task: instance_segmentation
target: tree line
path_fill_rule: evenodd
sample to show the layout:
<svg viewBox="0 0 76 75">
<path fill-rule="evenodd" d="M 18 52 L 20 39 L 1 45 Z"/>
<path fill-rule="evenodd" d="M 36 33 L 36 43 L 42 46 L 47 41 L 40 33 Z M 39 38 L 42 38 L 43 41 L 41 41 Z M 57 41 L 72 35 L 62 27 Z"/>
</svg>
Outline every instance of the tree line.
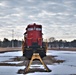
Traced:
<svg viewBox="0 0 76 75">
<path fill-rule="evenodd" d="M 8 40 L 7 38 L 4 38 L 2 42 L 0 39 L 0 47 L 21 47 L 22 43 L 22 41 L 16 39 L 12 40 Z"/>
<path fill-rule="evenodd" d="M 60 40 L 51 39 L 53 40 L 48 42 L 48 47 L 52 48 L 53 47 L 60 47 L 58 48 L 63 47 L 76 47 L 76 40 L 71 41 L 69 42 L 65 40 L 66 41 Z M 22 45 L 22 41 L 21 40 L 13 39 L 15 40 L 10 40 L 6 38 L 4 38 L 2 42 L 0 39 L 0 47 L 21 47 Z"/>
<path fill-rule="evenodd" d="M 55 47 L 63 48 L 66 47 L 66 48 L 71 47 L 76 47 L 76 40 L 74 40 L 69 42 L 65 40 L 66 41 L 60 40 L 55 40 L 51 42 L 48 42 L 48 44 L 50 48 Z"/>
</svg>

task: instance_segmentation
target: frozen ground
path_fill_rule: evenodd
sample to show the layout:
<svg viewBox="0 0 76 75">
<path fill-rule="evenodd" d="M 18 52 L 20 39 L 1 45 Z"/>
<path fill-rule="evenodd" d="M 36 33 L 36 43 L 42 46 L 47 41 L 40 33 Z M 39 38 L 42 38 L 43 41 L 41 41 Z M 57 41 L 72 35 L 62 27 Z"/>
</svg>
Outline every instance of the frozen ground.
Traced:
<svg viewBox="0 0 76 75">
<path fill-rule="evenodd" d="M 65 74 L 69 75 L 73 74 L 71 75 L 75 74 L 74 75 L 76 74 L 76 52 L 68 51 L 48 51 L 47 55 L 50 55 L 48 54 L 59 56 L 54 58 L 58 59 L 62 59 L 66 61 L 64 62 L 59 64 L 55 64 L 50 66 L 52 70 L 53 71 L 49 74 L 54 75 L 54 74 L 61 75 L 67 75 Z"/>
<path fill-rule="evenodd" d="M 65 60 L 65 62 L 59 64 L 57 63 L 51 64 L 46 66 L 50 67 L 48 68 L 52 70 L 52 72 L 38 72 L 23 74 L 19 74 L 17 73 L 19 69 L 23 69 L 26 67 L 24 66 L 3 66 L 5 65 L 0 66 L 0 75 L 71 75 L 76 74 L 76 52 L 72 51 L 74 52 L 70 51 L 58 51 L 48 50 L 47 55 L 49 55 L 58 56 L 54 58 L 57 58 L 55 59 Z M 18 52 L 12 52 L 0 53 L 0 63 L 7 63 L 5 62 L 13 64 L 15 63 L 16 64 L 23 62 L 24 61 L 20 61 L 18 62 L 19 61 L 10 62 L 12 61 L 8 62 L 8 60 L 12 60 L 10 59 L 18 56 L 20 56 L 18 57 L 22 56 L 22 52 L 20 51 L 16 51 Z M 32 68 L 36 66 L 39 68 L 43 68 L 41 69 L 45 68 L 41 65 L 36 65 L 38 64 L 34 65 L 31 65 L 31 69 Z"/>
</svg>

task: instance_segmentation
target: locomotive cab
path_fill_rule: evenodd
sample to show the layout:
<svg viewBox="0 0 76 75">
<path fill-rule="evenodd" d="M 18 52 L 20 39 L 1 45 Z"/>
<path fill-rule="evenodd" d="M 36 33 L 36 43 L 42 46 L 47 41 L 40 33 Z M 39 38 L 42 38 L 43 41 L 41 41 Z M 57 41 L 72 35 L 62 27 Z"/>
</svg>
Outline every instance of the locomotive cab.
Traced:
<svg viewBox="0 0 76 75">
<path fill-rule="evenodd" d="M 26 58 L 31 58 L 34 52 L 35 53 L 39 53 L 39 54 L 42 59 L 45 55 L 46 57 L 46 48 L 47 47 L 43 46 L 43 41 L 42 34 L 43 36 L 42 30 L 42 26 L 40 25 L 38 25 L 34 23 L 35 24 L 29 24 L 26 29 L 26 33 L 25 31 L 24 36 L 23 50 L 23 56 L 28 57 Z"/>
</svg>

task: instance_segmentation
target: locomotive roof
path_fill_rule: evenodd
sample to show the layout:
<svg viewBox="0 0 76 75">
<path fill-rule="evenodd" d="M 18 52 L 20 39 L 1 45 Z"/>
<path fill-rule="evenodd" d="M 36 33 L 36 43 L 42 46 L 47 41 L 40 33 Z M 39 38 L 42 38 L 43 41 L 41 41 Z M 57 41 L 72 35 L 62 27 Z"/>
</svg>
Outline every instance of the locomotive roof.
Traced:
<svg viewBox="0 0 76 75">
<path fill-rule="evenodd" d="M 26 27 L 28 28 L 35 27 L 33 26 L 40 28 L 42 28 L 42 25 L 39 25 L 35 23 L 34 24 L 30 24 Z"/>
</svg>

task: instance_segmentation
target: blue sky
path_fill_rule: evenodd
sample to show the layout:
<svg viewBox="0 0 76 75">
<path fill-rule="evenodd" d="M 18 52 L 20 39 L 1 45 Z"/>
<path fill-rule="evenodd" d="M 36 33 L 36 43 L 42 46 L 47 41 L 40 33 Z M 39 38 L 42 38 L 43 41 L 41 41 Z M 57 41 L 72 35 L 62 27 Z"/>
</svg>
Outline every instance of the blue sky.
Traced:
<svg viewBox="0 0 76 75">
<path fill-rule="evenodd" d="M 4 37 L 10 39 L 12 39 L 12 30 L 14 30 L 13 35 L 14 33 L 14 38 L 19 39 L 23 39 L 23 33 L 25 32 L 25 28 L 26 28 L 28 24 L 37 23 L 37 24 L 41 24 L 43 28 L 43 35 L 44 33 L 43 37 L 49 39 L 47 38 L 54 37 L 56 38 L 54 39 L 61 39 L 70 41 L 74 39 L 76 39 L 76 0 L 0 0 L 0 39 L 3 39 Z"/>
</svg>

